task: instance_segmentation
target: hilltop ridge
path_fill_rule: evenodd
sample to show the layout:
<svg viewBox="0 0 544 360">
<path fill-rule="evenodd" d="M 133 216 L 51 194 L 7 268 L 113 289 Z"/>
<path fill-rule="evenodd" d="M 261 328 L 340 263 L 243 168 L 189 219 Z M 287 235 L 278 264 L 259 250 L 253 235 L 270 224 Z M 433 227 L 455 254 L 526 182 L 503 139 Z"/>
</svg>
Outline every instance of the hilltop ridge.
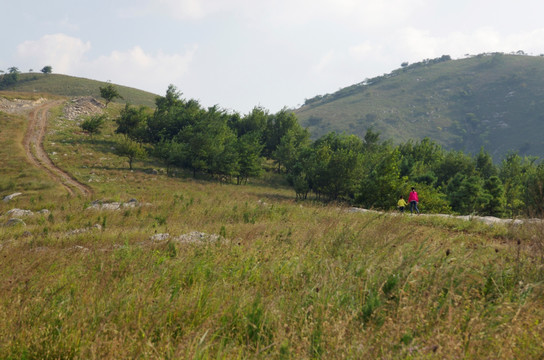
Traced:
<svg viewBox="0 0 544 360">
<path fill-rule="evenodd" d="M 100 92 L 99 88 L 108 84 L 108 82 L 100 81 L 60 74 L 51 74 L 23 73 L 18 75 L 18 81 L 0 90 L 17 92 L 38 93 L 44 93 L 63 96 L 72 97 L 91 96 L 95 98 L 100 98 Z M 158 95 L 145 91 L 129 87 L 115 84 L 115 86 L 122 98 L 117 100 L 117 102 L 127 102 L 136 105 L 143 105 L 151 107 L 155 107 L 155 99 Z"/>
</svg>

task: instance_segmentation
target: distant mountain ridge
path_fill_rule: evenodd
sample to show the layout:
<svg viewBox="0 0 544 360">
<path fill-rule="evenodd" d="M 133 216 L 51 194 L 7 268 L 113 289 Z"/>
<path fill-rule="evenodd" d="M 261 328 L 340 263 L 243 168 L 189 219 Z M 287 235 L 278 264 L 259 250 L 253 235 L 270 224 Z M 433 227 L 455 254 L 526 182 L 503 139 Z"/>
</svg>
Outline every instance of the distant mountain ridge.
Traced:
<svg viewBox="0 0 544 360">
<path fill-rule="evenodd" d="M 303 106 L 295 110 L 301 124 L 310 130 L 314 139 L 332 131 L 354 134 L 363 137 L 369 127 L 381 133 L 382 140 L 390 139 L 397 143 L 429 137 L 450 150 L 460 150 L 470 153 L 478 153 L 482 145 L 497 160 L 512 151 L 525 155 L 544 156 L 544 57 L 519 54 L 488 53 L 454 61 L 447 55 L 413 64 L 402 63 L 402 67 L 388 74 L 361 82 L 333 93 L 308 99 Z"/>
</svg>

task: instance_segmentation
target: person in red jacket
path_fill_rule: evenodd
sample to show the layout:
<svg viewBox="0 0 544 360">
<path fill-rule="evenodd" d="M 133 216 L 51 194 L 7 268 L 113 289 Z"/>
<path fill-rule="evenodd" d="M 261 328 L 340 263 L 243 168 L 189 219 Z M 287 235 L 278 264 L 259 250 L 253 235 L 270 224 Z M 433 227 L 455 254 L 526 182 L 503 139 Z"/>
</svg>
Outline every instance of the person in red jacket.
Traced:
<svg viewBox="0 0 544 360">
<path fill-rule="evenodd" d="M 408 202 L 409 200 L 410 206 L 410 212 L 413 213 L 414 209 L 419 216 L 419 210 L 417 206 L 419 201 L 417 192 L 416 192 L 414 187 L 412 187 L 410 192 Z"/>
</svg>

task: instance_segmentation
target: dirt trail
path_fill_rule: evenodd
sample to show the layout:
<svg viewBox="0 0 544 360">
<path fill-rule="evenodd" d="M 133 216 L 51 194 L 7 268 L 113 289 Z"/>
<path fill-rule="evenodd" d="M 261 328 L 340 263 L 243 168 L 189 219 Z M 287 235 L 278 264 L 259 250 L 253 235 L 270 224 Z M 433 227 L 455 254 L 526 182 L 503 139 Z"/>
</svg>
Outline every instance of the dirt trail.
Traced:
<svg viewBox="0 0 544 360">
<path fill-rule="evenodd" d="M 50 109 L 61 104 L 63 102 L 58 100 L 56 101 L 47 101 L 39 104 L 31 109 L 28 115 L 28 126 L 27 131 L 23 140 L 23 145 L 27 156 L 32 164 L 45 170 L 53 180 L 59 183 L 67 190 L 70 195 L 74 195 L 80 193 L 85 196 L 91 195 L 92 191 L 89 187 L 77 181 L 66 172 L 56 166 L 48 156 L 43 147 L 43 139 L 46 131 L 47 123 L 47 116 Z"/>
</svg>

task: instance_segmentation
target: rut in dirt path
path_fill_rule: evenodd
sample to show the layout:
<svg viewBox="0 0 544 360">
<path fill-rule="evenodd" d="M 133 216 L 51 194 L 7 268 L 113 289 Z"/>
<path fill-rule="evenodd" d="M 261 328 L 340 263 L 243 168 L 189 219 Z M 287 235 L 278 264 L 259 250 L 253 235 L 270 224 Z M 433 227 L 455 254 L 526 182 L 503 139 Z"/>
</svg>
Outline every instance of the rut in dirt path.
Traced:
<svg viewBox="0 0 544 360">
<path fill-rule="evenodd" d="M 79 193 L 85 196 L 89 196 L 93 193 L 89 187 L 79 182 L 66 172 L 56 166 L 48 156 L 43 147 L 43 140 L 46 130 L 48 113 L 50 109 L 61 104 L 63 101 L 49 101 L 37 106 L 30 111 L 28 115 L 28 128 L 23 141 L 23 145 L 27 156 L 32 164 L 45 170 L 53 180 L 59 183 L 67 190 L 70 195 L 75 195 Z"/>
</svg>

